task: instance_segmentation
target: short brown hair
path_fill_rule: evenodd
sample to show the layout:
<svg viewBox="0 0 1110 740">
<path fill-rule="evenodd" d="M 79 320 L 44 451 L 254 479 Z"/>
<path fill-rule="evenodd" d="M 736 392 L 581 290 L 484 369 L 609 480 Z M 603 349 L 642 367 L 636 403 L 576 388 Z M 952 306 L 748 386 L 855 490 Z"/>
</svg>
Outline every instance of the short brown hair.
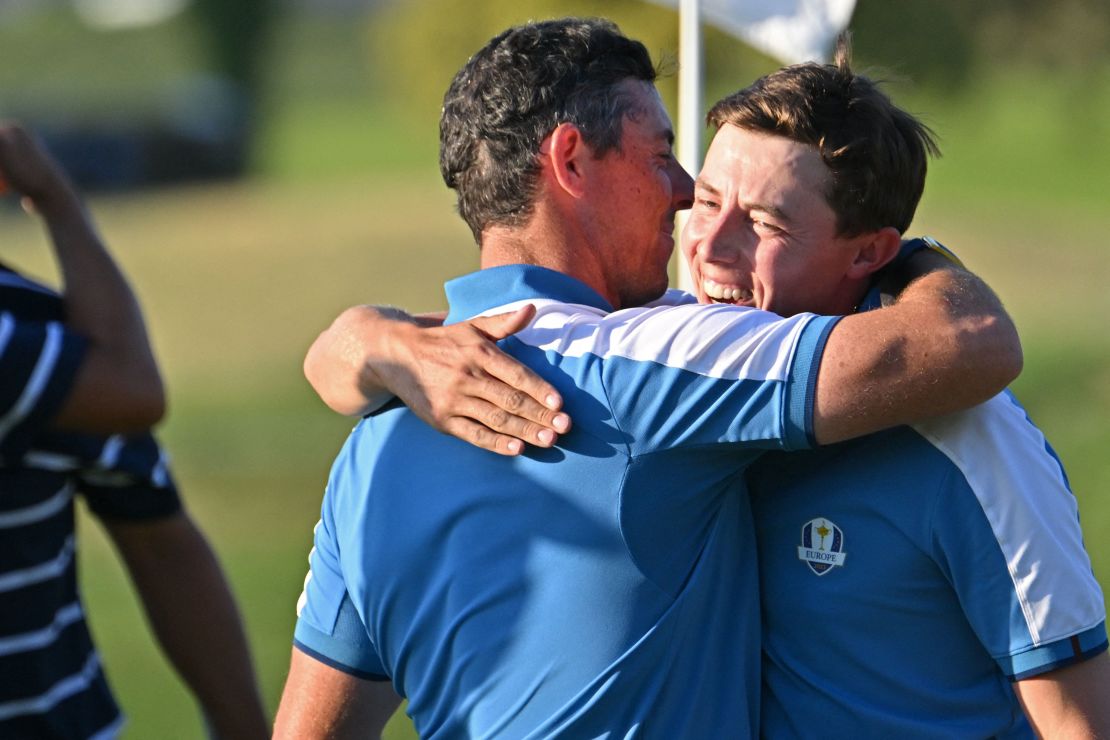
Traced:
<svg viewBox="0 0 1110 740">
<path fill-rule="evenodd" d="M 719 129 L 724 124 L 783 137 L 815 147 L 832 175 L 826 199 L 838 218 L 838 235 L 849 237 L 891 226 L 903 233 L 908 229 L 924 188 L 928 155 L 940 156 L 931 130 L 913 116 L 895 105 L 873 80 L 850 71 L 850 36 L 845 32 L 838 40 L 834 64 L 803 63 L 782 68 L 716 103 L 707 115 L 707 122 Z"/>
</svg>

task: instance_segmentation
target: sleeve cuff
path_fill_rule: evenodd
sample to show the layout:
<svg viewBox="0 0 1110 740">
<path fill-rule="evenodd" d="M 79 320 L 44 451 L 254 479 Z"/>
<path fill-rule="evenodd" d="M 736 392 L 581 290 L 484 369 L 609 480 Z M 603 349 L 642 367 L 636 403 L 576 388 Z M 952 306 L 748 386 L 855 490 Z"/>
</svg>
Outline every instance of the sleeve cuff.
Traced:
<svg viewBox="0 0 1110 740">
<path fill-rule="evenodd" d="M 784 432 L 785 450 L 809 449 L 816 446 L 813 424 L 816 383 L 821 360 L 829 335 L 841 316 L 816 316 L 805 325 L 799 339 L 790 373 Z"/>
<path fill-rule="evenodd" d="M 1108 643 L 1105 622 L 1101 622 L 1096 626 L 1078 634 L 1047 644 L 1034 647 L 1015 655 L 1007 656 L 997 660 L 1002 671 L 1016 681 L 1028 678 L 1091 658 L 1107 649 Z"/>
</svg>

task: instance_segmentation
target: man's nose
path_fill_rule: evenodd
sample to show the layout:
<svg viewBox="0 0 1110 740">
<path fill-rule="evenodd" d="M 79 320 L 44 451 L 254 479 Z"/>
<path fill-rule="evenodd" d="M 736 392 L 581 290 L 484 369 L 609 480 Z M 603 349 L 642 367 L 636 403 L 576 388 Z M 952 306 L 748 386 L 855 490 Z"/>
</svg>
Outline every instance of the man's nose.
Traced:
<svg viewBox="0 0 1110 740">
<path fill-rule="evenodd" d="M 672 202 L 674 210 L 682 210 L 689 209 L 693 203 L 693 179 L 676 159 L 673 163 L 671 174 L 672 192 Z"/>
<path fill-rule="evenodd" d="M 743 258 L 745 234 L 742 225 L 743 217 L 736 212 L 726 210 L 720 214 L 704 232 L 698 246 L 699 255 L 704 262 L 735 263 Z"/>
</svg>

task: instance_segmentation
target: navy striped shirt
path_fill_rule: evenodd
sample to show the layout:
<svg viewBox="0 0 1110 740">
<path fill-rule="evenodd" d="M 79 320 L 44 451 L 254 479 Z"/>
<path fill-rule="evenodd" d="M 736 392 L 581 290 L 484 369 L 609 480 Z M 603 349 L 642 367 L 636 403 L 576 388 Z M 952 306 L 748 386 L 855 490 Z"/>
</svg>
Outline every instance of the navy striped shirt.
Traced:
<svg viewBox="0 0 1110 740">
<path fill-rule="evenodd" d="M 124 722 L 108 686 L 84 618 L 76 577 L 74 495 L 83 494 L 92 512 L 105 518 L 137 520 L 168 516 L 181 508 L 163 452 L 151 435 L 101 437 L 53 431 L 45 427 L 65 400 L 85 352 L 85 341 L 65 328 L 63 302 L 55 292 L 0 266 L 0 738 L 113 738 Z"/>
</svg>

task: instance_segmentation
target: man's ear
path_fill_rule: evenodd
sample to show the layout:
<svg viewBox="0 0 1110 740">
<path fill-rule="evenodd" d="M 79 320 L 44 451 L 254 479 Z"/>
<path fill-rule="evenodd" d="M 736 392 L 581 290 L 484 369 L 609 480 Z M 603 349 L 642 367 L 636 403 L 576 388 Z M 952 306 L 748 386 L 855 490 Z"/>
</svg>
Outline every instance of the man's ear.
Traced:
<svg viewBox="0 0 1110 740">
<path fill-rule="evenodd" d="M 556 127 L 541 144 L 540 154 L 546 154 L 550 167 L 550 173 L 556 185 L 572 197 L 577 198 L 583 197 L 585 193 L 585 181 L 588 171 L 586 159 L 592 157 L 592 152 L 583 139 L 581 130 L 575 124 L 563 123 Z"/>
<path fill-rule="evenodd" d="M 858 237 L 858 252 L 848 271 L 847 276 L 854 279 L 864 279 L 881 269 L 897 256 L 901 243 L 901 233 L 893 227 L 885 227 L 873 232 L 869 232 Z"/>
</svg>

